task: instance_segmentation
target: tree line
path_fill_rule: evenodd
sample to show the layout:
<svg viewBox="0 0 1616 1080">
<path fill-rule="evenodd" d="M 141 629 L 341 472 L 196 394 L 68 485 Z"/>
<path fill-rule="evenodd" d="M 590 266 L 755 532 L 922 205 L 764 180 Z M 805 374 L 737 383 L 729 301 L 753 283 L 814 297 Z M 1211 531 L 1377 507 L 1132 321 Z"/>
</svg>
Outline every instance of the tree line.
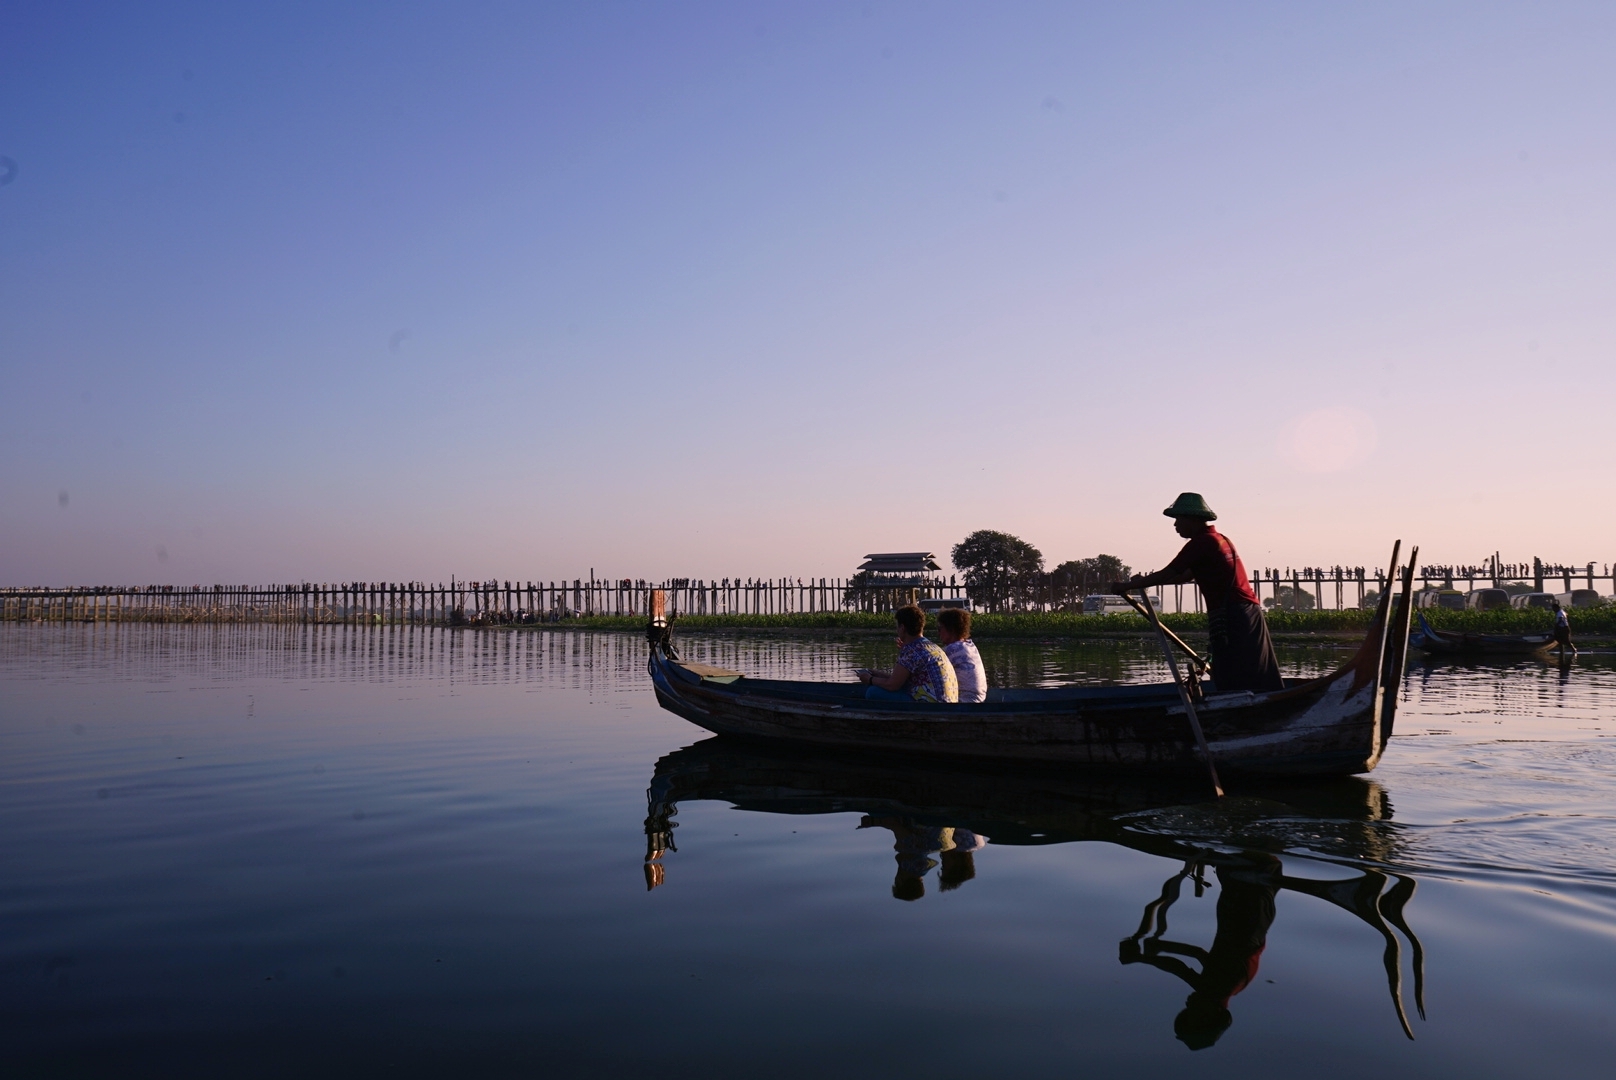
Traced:
<svg viewBox="0 0 1616 1080">
<path fill-rule="evenodd" d="M 1046 571 L 1043 555 L 1035 546 L 1012 534 L 991 530 L 974 531 L 951 549 L 951 561 L 967 587 L 967 594 L 978 608 L 995 613 L 1042 604 L 1053 610 L 1079 609 L 1085 596 L 1108 591 L 1111 583 L 1128 578 L 1131 569 L 1116 556 L 1105 554 L 1065 561 Z"/>
</svg>

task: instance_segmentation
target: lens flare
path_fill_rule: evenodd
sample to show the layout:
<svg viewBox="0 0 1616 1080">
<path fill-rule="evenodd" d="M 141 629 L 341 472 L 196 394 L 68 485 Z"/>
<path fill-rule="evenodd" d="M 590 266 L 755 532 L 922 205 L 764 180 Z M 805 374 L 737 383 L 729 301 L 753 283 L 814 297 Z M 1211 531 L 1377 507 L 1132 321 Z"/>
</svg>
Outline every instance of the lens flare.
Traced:
<svg viewBox="0 0 1616 1080">
<path fill-rule="evenodd" d="M 1313 473 L 1341 472 L 1362 464 L 1373 454 L 1377 444 L 1377 430 L 1373 419 L 1364 411 L 1347 405 L 1313 410 L 1295 417 L 1283 427 L 1279 441 L 1279 451 L 1282 458 L 1301 471 Z"/>
</svg>

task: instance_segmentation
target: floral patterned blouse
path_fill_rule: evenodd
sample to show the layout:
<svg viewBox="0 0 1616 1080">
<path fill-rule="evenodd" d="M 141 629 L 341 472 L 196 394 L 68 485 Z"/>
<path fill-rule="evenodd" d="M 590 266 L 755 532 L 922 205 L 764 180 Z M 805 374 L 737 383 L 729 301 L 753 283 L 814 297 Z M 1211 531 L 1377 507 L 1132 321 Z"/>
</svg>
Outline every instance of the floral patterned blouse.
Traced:
<svg viewBox="0 0 1616 1080">
<path fill-rule="evenodd" d="M 959 699 L 958 680 L 954 669 L 942 647 L 923 636 L 900 648 L 897 663 L 910 672 L 907 688 L 913 700 L 943 703 L 957 703 Z"/>
</svg>

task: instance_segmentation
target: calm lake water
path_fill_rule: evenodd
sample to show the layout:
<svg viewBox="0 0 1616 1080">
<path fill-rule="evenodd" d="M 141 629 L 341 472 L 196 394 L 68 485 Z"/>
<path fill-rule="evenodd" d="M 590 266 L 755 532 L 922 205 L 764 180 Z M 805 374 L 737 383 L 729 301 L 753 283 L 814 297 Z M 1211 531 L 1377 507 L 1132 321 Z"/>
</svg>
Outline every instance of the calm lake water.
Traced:
<svg viewBox="0 0 1616 1080">
<path fill-rule="evenodd" d="M 1261 790 L 1237 783 L 1219 805 L 1193 786 L 769 752 L 719 741 L 656 707 L 644 672 L 645 644 L 633 635 L 273 627 L 4 625 L 0 627 L 0 1022 L 6 1076 L 120 1075 L 811 1076 L 1243 1076 L 1610 1076 L 1616 1034 L 1616 656 L 1486 667 L 1414 664 L 1386 759 L 1369 779 Z M 996 683 L 1163 679 L 1159 655 L 1140 642 L 1001 644 L 982 645 Z M 839 678 L 892 652 L 887 639 L 688 638 L 685 654 L 762 675 Z M 1287 675 L 1321 672 L 1342 652 L 1282 650 Z"/>
</svg>

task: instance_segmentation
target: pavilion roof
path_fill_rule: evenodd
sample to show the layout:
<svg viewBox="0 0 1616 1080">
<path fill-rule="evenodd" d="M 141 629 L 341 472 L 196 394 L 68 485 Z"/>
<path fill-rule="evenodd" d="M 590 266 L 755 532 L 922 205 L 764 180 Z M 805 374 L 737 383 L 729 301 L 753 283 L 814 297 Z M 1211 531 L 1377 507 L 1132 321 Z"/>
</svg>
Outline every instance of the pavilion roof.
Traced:
<svg viewBox="0 0 1616 1080">
<path fill-rule="evenodd" d="M 865 562 L 859 566 L 858 570 L 887 574 L 915 574 L 941 571 L 935 554 L 924 552 L 903 552 L 901 553 L 874 553 L 865 555 Z"/>
</svg>

